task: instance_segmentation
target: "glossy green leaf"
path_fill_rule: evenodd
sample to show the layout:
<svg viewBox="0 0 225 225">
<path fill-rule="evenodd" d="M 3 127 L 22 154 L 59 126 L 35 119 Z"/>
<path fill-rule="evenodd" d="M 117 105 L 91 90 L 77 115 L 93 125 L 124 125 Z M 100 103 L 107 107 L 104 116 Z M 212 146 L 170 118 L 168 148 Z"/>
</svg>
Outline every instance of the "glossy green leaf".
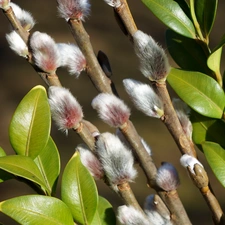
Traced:
<svg viewBox="0 0 225 225">
<path fill-rule="evenodd" d="M 31 156 L 29 157 L 35 158 L 46 145 L 49 137 L 50 129 L 50 123 L 51 119 L 49 106 L 45 89 L 41 86 L 36 86 L 23 98 L 16 110 L 14 114 L 11 122 L 9 131 L 10 139 L 11 144 L 16 153 L 20 155 Z"/>
<path fill-rule="evenodd" d="M 208 36 L 213 26 L 215 20 L 217 8 L 218 0 L 198 0 L 194 1 L 195 5 L 194 3 L 196 17 L 201 29 L 204 34 L 204 36 Z"/>
<path fill-rule="evenodd" d="M 167 30 L 166 35 L 166 40 L 169 53 L 177 64 L 179 66 L 184 70 L 196 71 L 201 72 L 208 74 L 212 73 L 211 72 L 208 67 L 206 61 L 207 63 L 207 58 L 202 48 L 197 42 L 195 39 L 191 39 L 178 34 L 171 30 Z"/>
<path fill-rule="evenodd" d="M 0 157 L 5 156 L 6 156 L 6 154 L 4 150 L 2 150 L 4 149 L 0 147 Z"/>
<path fill-rule="evenodd" d="M 69 207 L 73 215 L 75 221 L 80 224 L 91 224 L 97 209 L 98 201 L 98 195 L 96 186 L 94 181 L 88 170 L 84 167 L 80 160 L 79 153 L 76 152 L 68 163 L 65 169 L 63 174 L 62 179 L 61 191 L 62 199 Z"/>
<path fill-rule="evenodd" d="M 217 74 L 220 74 L 220 66 L 222 51 L 222 47 L 218 49 L 210 55 L 207 61 L 207 64 L 209 68 Z"/>
<path fill-rule="evenodd" d="M 173 68 L 172 68 L 170 73 L 167 79 L 169 83 L 181 99 L 187 103 L 190 107 L 199 113 L 205 116 L 215 118 L 221 118 L 222 116 L 225 104 L 225 97 L 223 89 L 220 86 L 214 79 L 204 74 L 197 72 L 185 71 Z"/>
<path fill-rule="evenodd" d="M 20 155 L 8 155 L 10 156 L 6 156 L 0 157 L 0 169 L 1 169 L 16 176 L 18 176 L 33 182 L 39 185 L 45 190 L 47 189 L 42 176 L 37 166 L 31 158 L 29 157 L 24 156 Z"/>
<path fill-rule="evenodd" d="M 211 142 L 204 142 L 202 145 L 203 150 L 206 158 L 212 170 L 217 178 L 225 188 L 225 151 L 219 144 Z"/>
<path fill-rule="evenodd" d="M 74 225 L 73 219 L 70 211 L 66 204 L 60 200 L 56 198 L 46 196 L 36 195 L 31 195 L 27 196 L 23 196 L 10 199 L 0 203 L 0 211 L 7 215 L 19 223 L 25 225 Z"/>
<path fill-rule="evenodd" d="M 188 3 L 187 4 L 186 0 L 173 0 L 178 3 L 181 8 L 188 17 L 191 18 L 190 9 Z"/>
<path fill-rule="evenodd" d="M 195 29 L 192 22 L 184 12 L 176 1 L 170 0 L 142 0 L 143 3 L 151 10 L 153 14 L 167 26 L 171 29 L 175 31 L 175 32 L 187 37 L 195 39 L 196 35 L 195 34 Z"/>
<path fill-rule="evenodd" d="M 52 190 L 59 175 L 60 171 L 60 158 L 57 147 L 51 137 L 50 137 L 48 142 L 44 149 L 41 152 L 34 160 L 34 161 L 37 165 L 44 179 L 45 183 L 45 184 L 48 189 L 49 194 L 53 193 L 52 192 Z"/>
<path fill-rule="evenodd" d="M 206 117 L 203 116 L 195 112 L 192 112 L 191 115 L 191 120 L 193 128 L 193 135 L 192 135 L 194 143 L 197 144 L 200 148 L 201 150 L 201 144 L 206 141 L 214 142 L 219 144 L 223 147 L 225 148 L 225 140 L 223 136 L 219 134 L 225 134 L 225 123 L 223 120 L 213 119 Z"/>
<path fill-rule="evenodd" d="M 92 225 L 115 225 L 116 223 L 116 217 L 114 212 L 113 209 L 112 205 L 104 198 L 100 196 L 99 197 L 99 201 L 97 210 L 94 218 L 91 224 Z"/>
</svg>

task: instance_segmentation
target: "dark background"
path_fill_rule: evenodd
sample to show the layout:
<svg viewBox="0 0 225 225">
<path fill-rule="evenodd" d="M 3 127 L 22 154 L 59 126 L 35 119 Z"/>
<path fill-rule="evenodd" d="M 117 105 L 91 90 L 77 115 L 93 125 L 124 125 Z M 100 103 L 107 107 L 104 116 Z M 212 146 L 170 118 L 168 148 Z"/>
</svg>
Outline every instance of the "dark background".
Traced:
<svg viewBox="0 0 225 225">
<path fill-rule="evenodd" d="M 162 161 L 172 162 L 179 171 L 181 181 L 181 185 L 178 191 L 193 224 L 200 224 L 208 225 L 213 224 L 209 211 L 202 197 L 189 178 L 185 170 L 180 166 L 179 162 L 180 154 L 172 138 L 164 126 L 159 120 L 150 118 L 138 112 L 132 105 L 123 89 L 122 82 L 123 78 L 132 78 L 146 82 L 148 81 L 140 74 L 138 67 L 138 63 L 131 45 L 128 40 L 123 34 L 115 22 L 112 9 L 101 0 L 92 0 L 91 14 L 86 21 L 84 25 L 90 36 L 93 47 L 96 53 L 100 50 L 104 51 L 107 55 L 110 61 L 113 72 L 113 78 L 120 95 L 131 108 L 132 112 L 131 119 L 142 137 L 146 140 L 151 147 L 153 152 L 153 157 L 158 167 Z M 8 22 L 3 13 L 0 16 L 0 128 L 0 146 L 9 154 L 14 154 L 12 149 L 9 143 L 8 132 L 9 123 L 14 111 L 22 98 L 30 89 L 36 85 L 40 84 L 45 85 L 39 77 L 28 63 L 23 59 L 14 54 L 9 48 L 4 36 L 9 30 Z M 48 1 L 44 0 L 32 1 L 19 0 L 14 2 L 26 10 L 31 12 L 37 22 L 32 32 L 36 31 L 45 32 L 52 36 L 56 42 L 74 42 L 73 38 L 65 21 L 59 18 L 56 8 L 56 1 Z M 58 74 L 64 86 L 69 88 L 73 94 L 77 97 L 84 110 L 85 119 L 89 120 L 98 127 L 101 132 L 109 131 L 114 132 L 114 129 L 110 128 L 98 119 L 95 111 L 91 108 L 90 103 L 97 94 L 97 92 L 84 72 L 79 79 L 69 76 L 65 70 L 59 69 Z M 139 29 L 151 35 L 165 48 L 165 33 L 166 27 L 143 5 L 141 1 L 129 1 L 131 11 Z M 72 130 L 67 137 L 56 129 L 53 123 L 51 133 L 59 149 L 62 161 L 62 169 L 73 154 L 75 148 L 81 141 Z M 0 185 L 0 201 L 16 196 L 35 193 L 24 184 L 17 181 L 8 181 Z M 218 12 L 215 25 L 210 39 L 212 47 L 216 45 L 225 31 L 225 23 L 223 15 L 225 7 L 225 1 L 219 1 Z M 146 181 L 140 170 L 139 176 L 132 186 L 140 204 L 142 205 L 146 196 L 155 192 L 146 187 Z M 203 156 L 199 150 L 198 152 L 200 158 L 209 174 L 212 186 L 223 208 L 225 208 L 224 189 L 214 177 Z M 117 195 L 113 193 L 102 183 L 98 181 L 99 193 L 111 202 L 115 208 L 122 203 Z M 0 213 L 0 222 L 9 225 L 17 224 Z M 172 60 L 170 58 L 171 65 L 176 66 Z M 224 68 L 224 63 L 222 63 L 222 71 Z M 60 190 L 57 195 L 60 196 Z"/>
</svg>

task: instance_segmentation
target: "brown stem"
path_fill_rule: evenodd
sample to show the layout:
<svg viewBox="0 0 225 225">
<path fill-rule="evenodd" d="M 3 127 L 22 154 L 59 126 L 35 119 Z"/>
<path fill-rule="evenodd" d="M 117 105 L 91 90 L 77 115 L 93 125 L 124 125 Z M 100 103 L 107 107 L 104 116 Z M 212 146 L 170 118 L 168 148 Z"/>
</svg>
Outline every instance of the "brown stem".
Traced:
<svg viewBox="0 0 225 225">
<path fill-rule="evenodd" d="M 95 140 L 92 134 L 86 125 L 86 122 L 82 122 L 82 120 L 76 128 L 74 128 L 74 132 L 75 130 L 76 132 L 87 145 L 93 153 L 94 151 L 95 153 Z"/>
<path fill-rule="evenodd" d="M 78 45 L 85 57 L 87 62 L 87 66 L 86 70 L 88 75 L 92 81 L 94 85 L 99 92 L 108 93 L 113 93 L 111 89 L 111 82 L 109 78 L 105 75 L 100 65 L 99 64 L 92 47 L 89 36 L 83 26 L 82 21 L 78 20 L 74 20 L 70 19 L 68 23 L 71 29 L 71 31 Z"/>
<path fill-rule="evenodd" d="M 126 0 L 121 0 L 121 6 L 117 7 L 119 8 L 114 8 L 115 12 L 117 15 L 119 19 L 117 19 L 117 21 L 122 29 L 123 31 L 124 27 L 126 30 L 125 34 L 126 32 L 131 38 L 136 31 L 137 31 L 137 27 L 135 23 L 131 13 L 128 5 Z"/>
<path fill-rule="evenodd" d="M 27 43 L 28 42 L 29 32 L 28 32 L 23 28 L 18 20 L 15 15 L 11 7 L 9 9 L 5 11 L 3 10 L 4 13 L 12 26 L 14 30 L 18 33 L 25 43 Z"/>
<path fill-rule="evenodd" d="M 121 197 L 126 205 L 131 206 L 132 206 L 139 211 L 146 217 L 146 216 L 136 199 L 132 190 L 128 182 L 127 182 L 117 185 L 120 197 Z"/>
<path fill-rule="evenodd" d="M 196 157 L 196 152 L 194 148 L 194 146 L 187 137 L 182 128 L 179 120 L 177 116 L 171 101 L 165 82 L 161 83 L 155 83 L 157 82 L 153 83 L 153 87 L 155 88 L 156 92 L 161 100 L 163 101 L 164 109 L 164 116 L 165 117 L 161 118 L 164 123 L 173 137 L 179 149 L 182 154 L 188 154 L 192 156 Z"/>
<path fill-rule="evenodd" d="M 225 220 L 223 212 L 218 202 L 218 201 L 210 189 L 208 185 L 209 185 L 208 175 L 207 174 L 203 167 L 198 164 L 195 164 L 194 167 L 194 172 L 190 170 L 189 166 L 187 169 L 189 173 L 190 177 L 191 177 L 195 184 L 199 189 L 207 204 L 212 213 L 212 216 L 215 224 L 218 225 L 225 224 Z"/>
<path fill-rule="evenodd" d="M 171 217 L 171 221 L 173 224 L 180 225 L 191 225 L 191 223 L 186 212 L 180 199 L 177 191 L 175 190 L 167 192 L 163 191 L 158 191 L 158 194 L 161 198 L 165 204 L 168 208 L 170 212 Z"/>
<path fill-rule="evenodd" d="M 120 129 L 120 130 L 128 141 L 135 152 L 134 152 L 148 180 L 148 184 L 152 187 L 155 187 L 155 179 L 157 171 L 157 169 L 151 157 L 147 152 L 144 147 L 141 141 L 141 139 L 139 135 L 136 130 L 131 121 L 128 121 L 128 122 L 121 126 Z"/>
</svg>

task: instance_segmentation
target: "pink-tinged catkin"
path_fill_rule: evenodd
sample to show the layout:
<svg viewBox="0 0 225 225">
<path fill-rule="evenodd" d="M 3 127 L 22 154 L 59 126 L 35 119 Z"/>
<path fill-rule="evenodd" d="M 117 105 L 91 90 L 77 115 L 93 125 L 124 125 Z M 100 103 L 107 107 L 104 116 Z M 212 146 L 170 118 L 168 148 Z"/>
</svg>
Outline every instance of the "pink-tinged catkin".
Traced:
<svg viewBox="0 0 225 225">
<path fill-rule="evenodd" d="M 157 185 L 161 188 L 166 191 L 169 191 L 176 190 L 179 185 L 180 181 L 179 182 L 179 177 L 176 169 L 172 164 L 165 162 L 159 167 L 159 168 L 157 172 L 156 181 Z"/>
<path fill-rule="evenodd" d="M 58 10 L 61 17 L 68 21 L 69 19 L 73 19 L 85 21 L 83 20 L 89 15 L 90 9 L 90 4 L 88 0 L 57 0 L 58 4 Z"/>
<path fill-rule="evenodd" d="M 103 178 L 104 177 L 104 173 L 103 168 L 99 160 L 90 150 L 86 145 L 82 144 L 79 144 L 76 149 L 79 151 L 82 164 L 88 169 L 90 173 L 94 178 L 98 180 Z"/>
<path fill-rule="evenodd" d="M 83 114 L 82 109 L 80 105 L 77 101 L 75 97 L 72 95 L 68 89 L 62 87 L 58 87 L 52 86 L 49 89 L 49 102 L 53 119 L 60 130 L 67 132 L 68 129 L 72 129 L 72 128 L 76 129 L 79 123 L 82 119 L 83 118 Z"/>
<path fill-rule="evenodd" d="M 30 45 L 32 52 L 33 58 L 35 65 L 45 72 L 49 73 L 50 74 L 54 74 L 56 70 L 60 65 L 60 57 L 58 49 L 56 44 L 54 40 L 47 34 L 36 31 L 37 32 L 34 32 L 30 39 Z"/>
<path fill-rule="evenodd" d="M 130 116 L 130 110 L 125 104 L 122 100 L 111 94 L 103 93 L 100 94 L 92 100 L 92 106 L 98 113 L 100 118 L 106 123 L 113 127 L 119 127 L 126 123 L 128 120 Z"/>
</svg>

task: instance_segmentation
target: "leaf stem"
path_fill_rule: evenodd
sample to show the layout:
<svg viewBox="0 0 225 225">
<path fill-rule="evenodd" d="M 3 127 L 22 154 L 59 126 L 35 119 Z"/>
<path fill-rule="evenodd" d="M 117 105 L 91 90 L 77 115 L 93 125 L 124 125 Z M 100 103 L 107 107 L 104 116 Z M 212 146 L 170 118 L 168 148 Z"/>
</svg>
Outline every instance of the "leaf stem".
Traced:
<svg viewBox="0 0 225 225">
<path fill-rule="evenodd" d="M 193 22 L 198 35 L 201 40 L 207 45 L 208 45 L 208 40 L 205 39 L 203 35 L 199 24 L 197 20 L 197 18 L 195 12 L 194 1 L 196 0 L 190 0 L 190 10 Z"/>
</svg>

